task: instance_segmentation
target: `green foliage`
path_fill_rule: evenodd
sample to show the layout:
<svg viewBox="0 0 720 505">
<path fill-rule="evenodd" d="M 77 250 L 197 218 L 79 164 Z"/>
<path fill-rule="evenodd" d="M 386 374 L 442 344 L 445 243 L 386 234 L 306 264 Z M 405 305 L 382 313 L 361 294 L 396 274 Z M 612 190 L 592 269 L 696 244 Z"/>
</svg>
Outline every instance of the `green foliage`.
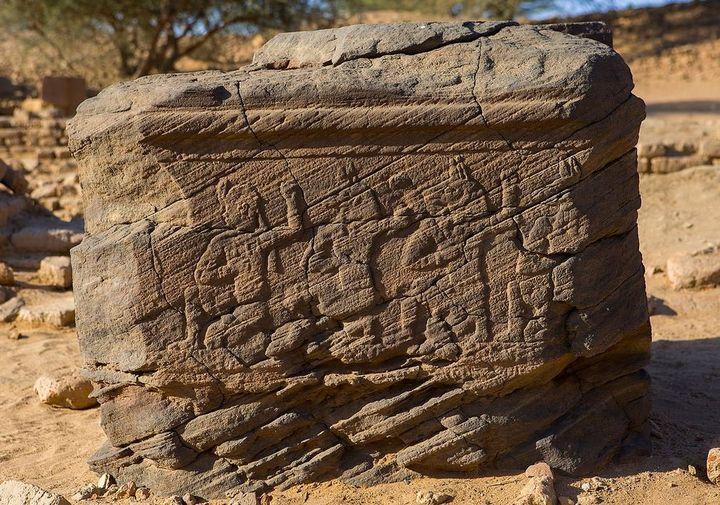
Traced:
<svg viewBox="0 0 720 505">
<path fill-rule="evenodd" d="M 266 29 L 296 29 L 306 26 L 321 26 L 332 22 L 337 15 L 337 9 L 331 0 L 3 0 L 0 4 L 0 18 L 6 26 L 35 33 L 47 44 L 54 48 L 59 58 L 67 58 L 74 39 L 82 38 L 110 44 L 118 56 L 120 76 L 134 77 L 150 73 L 172 71 L 180 58 L 189 55 L 222 32 L 234 30 L 249 34 Z"/>
<path fill-rule="evenodd" d="M 329 26 L 348 15 L 375 10 L 413 11 L 435 16 L 469 19 L 510 19 L 550 7 L 560 0 L 0 0 L 0 20 L 4 34 L 10 34 L 18 44 L 24 43 L 29 51 L 38 51 L 48 56 L 55 69 L 84 74 L 103 66 L 114 68 L 103 81 L 142 76 L 150 73 L 174 71 L 180 58 L 192 55 L 202 48 L 205 53 L 214 51 L 225 40 L 217 36 L 222 34 L 251 35 L 268 30 L 288 30 Z M 580 2 L 591 2 L 600 0 L 576 0 Z M 105 65 L 97 65 L 98 58 Z"/>
<path fill-rule="evenodd" d="M 460 17 L 466 19 L 511 19 L 550 8 L 557 4 L 557 0 L 349 0 L 349 6 L 353 11 L 360 12 L 371 10 L 395 10 L 421 12 L 448 17 Z"/>
</svg>

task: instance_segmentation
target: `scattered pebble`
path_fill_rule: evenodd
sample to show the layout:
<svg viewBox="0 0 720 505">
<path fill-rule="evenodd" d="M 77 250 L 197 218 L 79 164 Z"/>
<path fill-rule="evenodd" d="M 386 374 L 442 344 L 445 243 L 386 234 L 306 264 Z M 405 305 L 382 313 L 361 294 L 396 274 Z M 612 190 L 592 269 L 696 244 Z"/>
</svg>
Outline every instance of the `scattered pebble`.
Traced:
<svg viewBox="0 0 720 505">
<path fill-rule="evenodd" d="M 119 498 L 126 498 L 135 497 L 136 492 L 137 488 L 135 483 L 133 481 L 129 481 L 119 486 L 118 491 L 117 489 L 116 496 Z"/>
<path fill-rule="evenodd" d="M 698 468 L 691 464 L 689 466 L 688 464 L 687 470 L 690 475 L 697 477 L 698 475 Z"/>
<path fill-rule="evenodd" d="M 80 501 L 87 500 L 93 497 L 93 495 L 98 495 L 98 491 L 97 487 L 93 484 L 87 484 L 78 490 L 72 497 L 73 501 Z"/>
<path fill-rule="evenodd" d="M 97 488 L 100 490 L 107 490 L 115 481 L 113 477 L 108 473 L 103 473 L 100 477 L 98 481 Z"/>
<path fill-rule="evenodd" d="M 416 496 L 416 503 L 423 505 L 437 505 L 451 502 L 455 498 L 448 494 L 440 493 L 436 493 L 432 491 L 419 491 Z"/>
<path fill-rule="evenodd" d="M 111 484 L 105 491 L 102 496 L 104 497 L 108 497 L 112 495 L 116 494 L 119 488 L 116 484 Z"/>
<path fill-rule="evenodd" d="M 708 453 L 706 465 L 707 471 L 707 476 L 711 483 L 720 484 L 720 448 L 711 448 Z"/>
<path fill-rule="evenodd" d="M 576 505 L 598 505 L 604 502 L 602 499 L 594 495 L 580 495 L 577 500 Z"/>
<path fill-rule="evenodd" d="M 172 496 L 171 498 L 170 496 L 169 503 L 171 505 L 185 505 L 183 500 L 182 497 L 178 496 Z"/>
<path fill-rule="evenodd" d="M 197 497 L 188 493 L 188 494 L 183 495 L 182 499 L 185 504 L 186 505 L 197 505 L 206 501 L 201 498 Z"/>
<path fill-rule="evenodd" d="M 143 501 L 143 500 L 147 500 L 150 498 L 150 494 L 151 494 L 149 489 L 144 487 L 139 487 L 135 492 L 135 499 Z"/>
<path fill-rule="evenodd" d="M 525 477 L 546 477 L 552 480 L 555 479 L 551 467 L 547 463 L 543 462 L 538 462 L 528 467 L 525 471 Z"/>
<path fill-rule="evenodd" d="M 11 340 L 19 340 L 28 338 L 28 336 L 27 335 L 22 333 L 15 328 L 11 328 L 8 332 L 7 337 Z"/>
</svg>

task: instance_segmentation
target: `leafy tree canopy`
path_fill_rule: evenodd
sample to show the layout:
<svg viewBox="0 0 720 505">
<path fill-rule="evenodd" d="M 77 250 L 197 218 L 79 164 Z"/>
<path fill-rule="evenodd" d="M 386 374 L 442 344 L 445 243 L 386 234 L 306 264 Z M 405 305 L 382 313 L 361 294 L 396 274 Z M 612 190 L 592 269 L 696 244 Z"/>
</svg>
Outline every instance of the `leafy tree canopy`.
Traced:
<svg viewBox="0 0 720 505">
<path fill-rule="evenodd" d="M 20 34 L 34 34 L 32 45 L 47 53 L 49 48 L 57 60 L 56 68 L 68 70 L 98 66 L 87 61 L 88 45 L 97 44 L 96 56 L 110 55 L 118 78 L 132 78 L 152 73 L 173 71 L 181 58 L 191 55 L 201 49 L 213 52 L 213 45 L 207 43 L 223 33 L 251 35 L 270 29 L 290 30 L 331 26 L 344 16 L 374 10 L 416 11 L 445 18 L 454 16 L 466 19 L 508 19 L 551 7 L 566 0 L 0 0 L 0 18 L 6 32 L 10 29 Z M 572 0 L 589 3 L 601 0 Z"/>
<path fill-rule="evenodd" d="M 48 44 L 53 46 L 60 57 L 65 55 L 68 39 L 83 37 L 89 40 L 103 40 L 109 42 L 117 53 L 121 76 L 135 77 L 151 73 L 172 71 L 179 59 L 192 53 L 218 34 L 229 31 L 251 34 L 266 29 L 299 29 L 306 25 L 321 26 L 332 22 L 337 17 L 337 9 L 332 0 L 3 0 L 0 4 L 0 15 L 8 26 L 37 33 Z"/>
</svg>

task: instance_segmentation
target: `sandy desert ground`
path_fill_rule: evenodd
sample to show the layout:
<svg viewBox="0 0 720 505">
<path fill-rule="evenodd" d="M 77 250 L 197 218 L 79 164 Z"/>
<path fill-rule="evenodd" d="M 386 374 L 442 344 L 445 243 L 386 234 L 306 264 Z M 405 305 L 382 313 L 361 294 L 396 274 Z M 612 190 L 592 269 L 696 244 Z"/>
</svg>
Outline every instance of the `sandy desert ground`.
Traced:
<svg viewBox="0 0 720 505">
<path fill-rule="evenodd" d="M 607 468 L 595 476 L 582 479 L 556 476 L 556 494 L 569 497 L 584 503 L 697 505 L 720 503 L 720 487 L 709 483 L 703 473 L 708 449 L 720 445 L 720 288 L 673 291 L 664 272 L 666 259 L 677 252 L 691 252 L 720 241 L 720 166 L 700 166 L 665 175 L 641 175 L 643 204 L 638 222 L 645 265 L 648 295 L 652 297 L 653 356 L 649 369 L 653 382 L 653 456 L 635 464 Z M 84 484 L 98 480 L 84 463 L 102 441 L 98 410 L 76 411 L 56 409 L 38 403 L 32 385 L 42 373 L 64 373 L 82 364 L 74 331 L 17 327 L 28 337 L 19 340 L 9 339 L 10 326 L 0 324 L 0 481 L 12 478 L 30 482 L 69 497 Z M 454 495 L 453 503 L 478 505 L 511 503 L 526 480 L 522 474 L 505 476 L 456 478 L 425 478 L 407 483 L 388 484 L 369 489 L 356 489 L 334 482 L 299 487 L 273 496 L 272 504 L 415 504 L 417 491 L 430 490 Z M 659 79 L 656 72 L 640 72 L 636 93 L 648 102 L 647 136 L 688 136 L 699 123 L 720 139 L 720 83 L 712 76 L 694 80 Z M 32 275 L 20 273 L 20 283 L 32 287 Z M 166 499 L 151 497 L 151 502 L 163 503 Z M 590 484 L 590 491 L 582 491 L 582 483 Z M 697 476 L 688 468 L 690 464 L 697 469 Z"/>
</svg>

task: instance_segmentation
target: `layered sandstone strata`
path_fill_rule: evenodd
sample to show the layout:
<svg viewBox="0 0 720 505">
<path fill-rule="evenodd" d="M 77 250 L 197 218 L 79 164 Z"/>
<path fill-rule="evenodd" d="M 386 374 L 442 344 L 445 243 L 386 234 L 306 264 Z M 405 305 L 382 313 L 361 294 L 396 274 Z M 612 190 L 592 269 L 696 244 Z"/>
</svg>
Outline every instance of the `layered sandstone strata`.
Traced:
<svg viewBox="0 0 720 505">
<path fill-rule="evenodd" d="M 361 485 L 422 473 L 490 471 L 544 461 L 566 472 L 581 473 L 647 448 L 648 380 L 642 369 L 648 358 L 650 334 L 636 224 L 639 200 L 635 145 L 645 106 L 632 93 L 632 77 L 623 60 L 606 44 L 541 27 L 469 22 L 362 26 L 278 36 L 259 50 L 252 65 L 236 71 L 154 76 L 112 86 L 84 104 L 69 127 L 72 148 L 81 166 L 88 236 L 73 252 L 77 324 L 88 373 L 95 382 L 108 442 L 91 461 L 94 468 L 164 493 L 221 496 L 225 491 L 269 489 L 336 477 Z"/>
</svg>

